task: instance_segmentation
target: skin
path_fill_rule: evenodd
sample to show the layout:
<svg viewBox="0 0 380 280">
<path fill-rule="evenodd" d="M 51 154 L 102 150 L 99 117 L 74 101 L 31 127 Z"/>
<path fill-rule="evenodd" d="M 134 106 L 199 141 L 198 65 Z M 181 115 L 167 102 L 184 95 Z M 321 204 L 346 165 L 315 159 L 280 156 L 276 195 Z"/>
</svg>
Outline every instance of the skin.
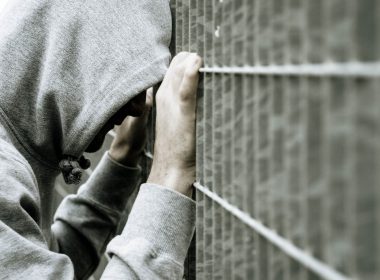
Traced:
<svg viewBox="0 0 380 280">
<path fill-rule="evenodd" d="M 136 117 L 142 116 L 146 110 L 146 92 L 144 91 L 136 96 L 132 99 L 125 105 L 114 115 L 112 117 L 102 128 L 98 133 L 90 144 L 85 151 L 91 153 L 98 151 L 102 146 L 106 135 L 109 131 L 113 129 L 115 125 L 121 125 L 127 116 Z"/>
<path fill-rule="evenodd" d="M 166 186 L 187 196 L 191 196 L 192 190 L 192 185 L 195 179 L 195 130 L 196 108 L 196 95 L 199 76 L 199 70 L 202 64 L 201 58 L 195 54 L 184 52 L 174 57 L 157 94 L 156 99 L 157 110 L 156 123 L 156 131 L 155 150 L 151 172 L 148 179 L 148 182 Z"/>
<path fill-rule="evenodd" d="M 195 179 L 195 127 L 196 95 L 199 76 L 199 69 L 202 64 L 201 58 L 194 53 L 182 52 L 174 57 L 156 96 L 156 110 L 157 108 L 155 150 L 152 167 L 148 182 L 165 186 L 190 197 L 192 193 L 192 185 Z M 145 130 L 148 114 L 152 104 L 152 94 L 150 90 L 147 94 L 140 94 L 120 110 L 104 127 L 86 151 L 92 151 L 100 148 L 106 134 L 116 124 L 120 124 L 116 130 L 116 136 L 111 145 L 109 155 L 118 162 L 127 166 L 136 166 L 145 145 Z"/>
<path fill-rule="evenodd" d="M 130 116 L 125 119 L 120 126 L 116 127 L 116 136 L 112 143 L 109 151 L 109 155 L 116 161 L 126 166 L 131 166 L 129 167 L 137 166 L 141 155 L 145 146 L 146 138 L 146 127 L 149 114 L 151 108 L 153 103 L 153 93 L 151 88 L 146 92 L 145 103 L 138 117 L 134 116 Z"/>
</svg>

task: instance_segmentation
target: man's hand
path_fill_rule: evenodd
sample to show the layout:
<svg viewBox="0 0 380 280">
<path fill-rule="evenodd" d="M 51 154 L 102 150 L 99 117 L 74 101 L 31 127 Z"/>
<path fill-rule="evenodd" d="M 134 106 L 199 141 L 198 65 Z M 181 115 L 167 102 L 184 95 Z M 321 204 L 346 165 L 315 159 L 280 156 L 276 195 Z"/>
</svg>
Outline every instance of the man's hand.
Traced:
<svg viewBox="0 0 380 280">
<path fill-rule="evenodd" d="M 126 166 L 132 167 L 137 166 L 142 152 L 145 146 L 146 138 L 146 128 L 148 116 L 153 102 L 152 89 L 148 89 L 146 96 L 146 105 L 144 113 L 139 117 L 135 117 L 129 116 L 125 119 L 121 125 L 116 128 L 116 136 L 112 143 L 109 151 L 109 155 L 116 161 Z"/>
<path fill-rule="evenodd" d="M 192 185 L 195 179 L 195 126 L 196 94 L 199 76 L 198 72 L 202 62 L 201 58 L 197 55 L 192 53 L 182 52 L 173 58 L 167 73 L 156 95 L 157 114 L 156 121 L 156 137 L 153 163 L 148 182 L 166 186 L 186 195 L 191 196 L 192 190 Z"/>
</svg>

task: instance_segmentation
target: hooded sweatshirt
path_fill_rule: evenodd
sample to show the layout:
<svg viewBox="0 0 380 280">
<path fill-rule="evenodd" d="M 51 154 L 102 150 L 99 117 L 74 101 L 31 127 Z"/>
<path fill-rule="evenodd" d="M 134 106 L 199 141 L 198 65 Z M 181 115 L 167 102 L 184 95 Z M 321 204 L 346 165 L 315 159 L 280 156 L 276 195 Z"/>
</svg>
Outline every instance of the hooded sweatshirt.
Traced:
<svg viewBox="0 0 380 280">
<path fill-rule="evenodd" d="M 0 279 L 85 279 L 94 271 L 107 245 L 111 259 L 103 276 L 104 279 L 177 279 L 182 277 L 184 260 L 194 229 L 194 201 L 162 186 L 145 183 L 141 188 L 124 231 L 120 236 L 114 237 L 115 231 L 126 202 L 138 181 L 140 169 L 123 166 L 113 161 L 106 153 L 88 181 L 80 187 L 78 193 L 67 197 L 59 207 L 56 213 L 52 212 L 52 196 L 55 179 L 60 173 L 59 164 L 67 155 L 78 159 L 103 126 L 118 110 L 139 93 L 162 80 L 170 59 L 168 48 L 171 35 L 171 18 L 168 0 L 10 0 L 0 17 Z"/>
</svg>

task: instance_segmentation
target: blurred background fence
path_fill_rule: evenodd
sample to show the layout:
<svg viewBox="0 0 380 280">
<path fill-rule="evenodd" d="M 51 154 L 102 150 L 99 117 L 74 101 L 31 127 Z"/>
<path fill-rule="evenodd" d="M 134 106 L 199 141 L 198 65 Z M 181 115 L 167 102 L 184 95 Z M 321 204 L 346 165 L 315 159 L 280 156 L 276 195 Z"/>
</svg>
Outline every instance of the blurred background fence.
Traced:
<svg viewBox="0 0 380 280">
<path fill-rule="evenodd" d="M 183 51 L 198 52 L 204 59 L 197 108 L 197 231 L 186 264 L 185 279 L 367 279 L 371 280 L 380 279 L 380 96 L 379 88 L 380 64 L 380 1 L 372 0 L 171 0 L 174 24 L 172 48 L 173 54 Z M 143 165 L 148 173 L 153 150 L 154 129 L 151 121 L 148 144 Z M 57 182 L 57 203 L 68 193 L 76 191 Z M 102 151 L 92 156 L 92 161 L 96 164 L 112 139 L 111 132 Z M 98 279 L 107 261 L 105 257 L 92 279 Z"/>
</svg>

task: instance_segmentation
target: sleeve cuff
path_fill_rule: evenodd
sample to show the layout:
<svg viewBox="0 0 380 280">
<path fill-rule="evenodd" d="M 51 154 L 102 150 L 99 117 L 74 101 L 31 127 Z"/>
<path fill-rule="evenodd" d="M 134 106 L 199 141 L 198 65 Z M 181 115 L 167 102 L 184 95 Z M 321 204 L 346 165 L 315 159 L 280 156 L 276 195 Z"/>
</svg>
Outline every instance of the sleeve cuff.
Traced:
<svg viewBox="0 0 380 280">
<path fill-rule="evenodd" d="M 141 171 L 141 167 L 127 167 L 111 159 L 107 152 L 106 152 L 86 183 L 78 189 L 78 195 L 84 197 L 101 204 L 101 205 L 113 210 L 120 211 L 124 210 L 128 198 L 134 190 L 139 182 Z"/>
<path fill-rule="evenodd" d="M 123 231 L 122 235 L 114 239 L 109 245 L 108 253 L 118 254 L 114 248 L 119 248 L 121 256 L 123 250 L 121 244 L 125 245 L 136 240 L 146 239 L 158 254 L 166 255 L 177 262 L 183 264 L 195 229 L 195 202 L 186 196 L 162 186 L 154 184 L 143 184 L 141 187 L 131 212 L 126 226 Z M 113 243 L 119 243 L 113 247 Z"/>
</svg>

